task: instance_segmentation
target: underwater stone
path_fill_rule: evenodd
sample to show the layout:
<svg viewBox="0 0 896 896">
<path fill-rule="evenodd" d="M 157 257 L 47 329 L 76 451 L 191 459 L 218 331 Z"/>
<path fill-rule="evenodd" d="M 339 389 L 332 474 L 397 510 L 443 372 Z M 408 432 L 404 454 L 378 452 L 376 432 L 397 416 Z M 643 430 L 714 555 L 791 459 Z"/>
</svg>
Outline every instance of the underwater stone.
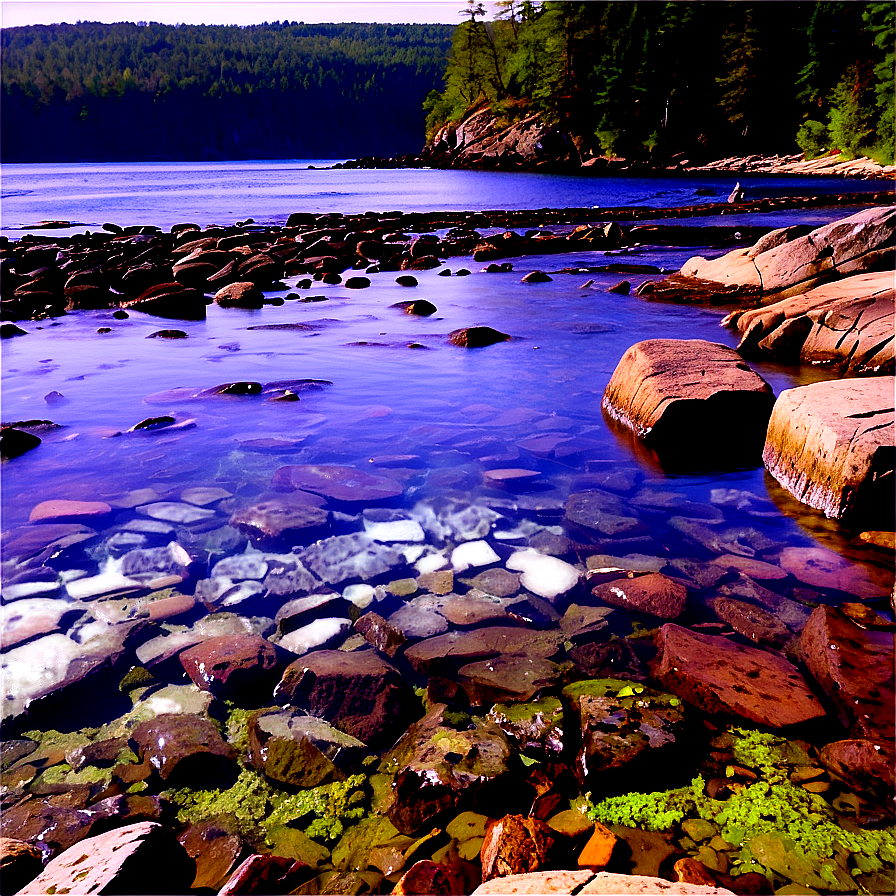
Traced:
<svg viewBox="0 0 896 896">
<path fill-rule="evenodd" d="M 4 651 L 38 637 L 50 634 L 60 629 L 62 619 L 73 611 L 77 614 L 83 613 L 84 607 L 76 602 L 59 598 L 36 598 L 22 599 L 0 607 L 0 625 Z"/>
<path fill-rule="evenodd" d="M 282 636 L 278 643 L 283 648 L 301 656 L 317 648 L 328 646 L 347 634 L 351 628 L 351 620 L 344 618 L 319 618 Z"/>
<path fill-rule="evenodd" d="M 665 619 L 674 619 L 679 617 L 687 607 L 687 590 L 685 586 L 659 573 L 649 573 L 635 578 L 621 578 L 598 585 L 592 589 L 592 595 L 607 604 L 627 610 L 646 613 Z"/>
<path fill-rule="evenodd" d="M 318 618 L 333 617 L 338 614 L 347 615 L 349 610 L 349 605 L 339 594 L 332 592 L 325 592 L 292 599 L 283 604 L 277 612 L 275 619 L 279 633 L 284 635 Z"/>
<path fill-rule="evenodd" d="M 371 579 L 405 563 L 403 555 L 393 549 L 377 544 L 369 536 L 359 533 L 336 536 L 319 541 L 302 551 L 298 558 L 322 580 L 328 584 L 334 585 L 349 579 Z"/>
<path fill-rule="evenodd" d="M 279 468 L 272 477 L 272 487 L 276 489 L 300 489 L 340 501 L 372 503 L 397 497 L 405 491 L 397 480 L 364 472 L 353 467 L 333 465 L 294 465 Z"/>
<path fill-rule="evenodd" d="M 488 717 L 501 727 L 522 753 L 545 759 L 559 758 L 563 751 L 564 740 L 563 717 L 563 705 L 557 697 L 549 696 L 534 702 L 497 703 L 488 711 Z"/>
<path fill-rule="evenodd" d="M 388 623 L 402 633 L 406 639 L 415 640 L 432 637 L 448 631 L 449 624 L 446 618 L 435 608 L 434 603 L 430 598 L 423 596 L 405 604 L 388 617 Z"/>
<path fill-rule="evenodd" d="M 203 509 L 190 504 L 174 502 L 157 502 L 136 507 L 137 512 L 157 520 L 187 525 L 210 519 L 215 516 L 214 511 Z"/>
<path fill-rule="evenodd" d="M 513 553 L 506 564 L 509 569 L 520 572 L 522 585 L 535 594 L 552 602 L 573 589 L 579 582 L 581 572 L 570 564 L 558 558 L 542 554 L 534 549 L 527 549 Z"/>
<path fill-rule="evenodd" d="M 183 579 L 187 578 L 192 559 L 185 549 L 174 541 L 164 547 L 145 549 L 136 549 L 129 552 L 120 559 L 120 569 L 124 576 L 138 579 L 138 581 L 148 581 L 170 575 Z"/>
<path fill-rule="evenodd" d="M 471 567 L 482 567 L 498 562 L 500 558 L 486 541 L 468 541 L 453 550 L 451 556 L 451 563 L 455 572 L 462 572 Z"/>
<path fill-rule="evenodd" d="M 194 487 L 183 490 L 180 495 L 181 501 L 203 507 L 214 504 L 233 495 L 224 489 L 214 487 Z"/>
<path fill-rule="evenodd" d="M 54 499 L 42 502 L 34 507 L 29 516 L 29 522 L 91 521 L 109 514 L 113 508 L 104 502 Z"/>
<path fill-rule="evenodd" d="M 268 564 L 262 554 L 254 553 L 244 553 L 227 557 L 216 563 L 211 572 L 211 576 L 225 576 L 234 581 L 251 580 L 263 580 L 268 571 Z"/>
<path fill-rule="evenodd" d="M 371 519 L 365 513 L 364 518 L 365 533 L 375 541 L 388 543 L 395 542 L 406 542 L 413 543 L 425 541 L 425 533 L 417 521 L 410 519 L 379 520 Z"/>
<path fill-rule="evenodd" d="M 518 655 L 507 655 L 463 665 L 457 673 L 457 680 L 467 695 L 472 705 L 488 705 L 496 702 L 521 701 L 530 700 L 541 690 L 554 684 L 560 676 L 560 667 L 544 658 Z"/>
<path fill-rule="evenodd" d="M 283 596 L 291 594 L 303 594 L 311 592 L 320 587 L 320 583 L 305 567 L 295 555 L 279 555 L 275 556 L 267 555 L 268 571 L 263 583 L 269 594 L 277 596 Z"/>
<path fill-rule="evenodd" d="M 269 495 L 250 506 L 234 512 L 229 521 L 231 526 L 249 536 L 256 544 L 274 546 L 281 540 L 308 541 L 313 537 L 317 530 L 326 525 L 329 515 L 320 505 L 321 499 L 306 493 L 293 493 L 280 495 Z"/>
</svg>

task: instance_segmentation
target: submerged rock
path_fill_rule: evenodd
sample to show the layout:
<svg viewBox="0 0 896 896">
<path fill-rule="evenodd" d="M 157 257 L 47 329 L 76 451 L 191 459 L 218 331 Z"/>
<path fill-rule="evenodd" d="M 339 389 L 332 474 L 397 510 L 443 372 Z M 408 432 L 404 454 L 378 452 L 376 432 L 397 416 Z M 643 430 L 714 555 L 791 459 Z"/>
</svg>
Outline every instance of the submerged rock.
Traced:
<svg viewBox="0 0 896 896">
<path fill-rule="evenodd" d="M 351 579 L 368 580 L 404 564 L 404 554 L 376 542 L 366 534 L 354 533 L 324 539 L 303 550 L 299 556 L 302 563 L 327 584 L 333 585 Z"/>
<path fill-rule="evenodd" d="M 333 465 L 294 465 L 279 468 L 272 478 L 272 486 L 276 489 L 299 489 L 344 502 L 361 502 L 368 504 L 386 500 L 400 496 L 404 491 L 403 487 L 397 480 L 364 472 L 352 467 Z"/>
<path fill-rule="evenodd" d="M 659 573 L 649 573 L 635 578 L 621 578 L 600 584 L 592 589 L 593 596 L 612 606 L 632 611 L 647 613 L 665 619 L 676 619 L 684 613 L 687 605 L 687 587 Z"/>
<path fill-rule="evenodd" d="M 473 348 L 490 346 L 511 339 L 509 335 L 485 326 L 475 326 L 452 331 L 449 335 L 449 342 L 456 346 Z"/>
</svg>

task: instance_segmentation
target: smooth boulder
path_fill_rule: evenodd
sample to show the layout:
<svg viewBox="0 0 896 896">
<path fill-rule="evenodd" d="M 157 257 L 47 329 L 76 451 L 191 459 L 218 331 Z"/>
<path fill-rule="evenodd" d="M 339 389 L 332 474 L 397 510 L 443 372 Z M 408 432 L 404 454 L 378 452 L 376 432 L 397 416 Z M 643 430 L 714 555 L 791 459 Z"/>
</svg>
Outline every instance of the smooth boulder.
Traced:
<svg viewBox="0 0 896 896">
<path fill-rule="evenodd" d="M 729 468 L 759 462 L 766 427 L 774 402 L 774 395 L 769 385 L 745 364 L 738 354 L 728 347 L 702 340 L 653 339 L 637 343 L 627 350 L 618 364 L 605 391 L 602 406 L 609 416 L 630 430 L 657 454 L 663 464 L 673 467 L 694 467 L 708 464 L 716 468 Z"/>
<path fill-rule="evenodd" d="M 771 475 L 800 501 L 823 512 L 829 517 L 868 528 L 879 522 L 882 529 L 893 520 L 894 448 L 894 379 L 889 376 L 815 383 L 782 392 L 775 404 L 769 423 L 763 455 L 764 462 Z"/>
</svg>

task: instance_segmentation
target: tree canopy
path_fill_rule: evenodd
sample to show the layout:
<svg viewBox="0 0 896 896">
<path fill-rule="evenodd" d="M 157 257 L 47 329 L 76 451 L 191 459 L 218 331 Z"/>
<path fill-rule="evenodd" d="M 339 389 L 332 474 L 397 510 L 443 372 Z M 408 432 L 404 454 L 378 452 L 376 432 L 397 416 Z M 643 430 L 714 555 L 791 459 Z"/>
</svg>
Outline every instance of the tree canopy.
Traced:
<svg viewBox="0 0 896 896">
<path fill-rule="evenodd" d="M 430 135 L 444 123 L 460 120 L 470 107 L 487 102 L 506 121 L 535 110 L 577 135 L 587 151 L 631 157 L 669 157 L 679 154 L 705 160 L 736 154 L 792 152 L 799 146 L 813 156 L 837 149 L 851 155 L 865 152 L 892 163 L 894 134 L 894 49 L 896 9 L 891 2 L 584 2 L 500 0 L 497 21 L 485 22 L 481 3 L 470 0 L 454 36 L 443 90 L 431 93 L 426 102 Z"/>
<path fill-rule="evenodd" d="M 283 22 L 248 27 L 87 23 L 9 28 L 1 31 L 3 92 L 2 149 L 3 161 L 335 157 L 374 154 L 386 156 L 419 151 L 424 139 L 423 97 L 441 82 L 453 25 L 304 24 Z"/>
</svg>

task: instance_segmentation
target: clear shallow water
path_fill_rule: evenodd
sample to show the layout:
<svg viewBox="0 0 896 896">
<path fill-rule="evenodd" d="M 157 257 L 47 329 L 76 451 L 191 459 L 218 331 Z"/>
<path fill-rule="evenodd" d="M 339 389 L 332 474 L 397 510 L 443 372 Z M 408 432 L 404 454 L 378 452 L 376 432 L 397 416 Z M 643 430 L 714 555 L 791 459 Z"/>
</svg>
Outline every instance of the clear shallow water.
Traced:
<svg viewBox="0 0 896 896">
<path fill-rule="evenodd" d="M 855 581 L 865 595 L 885 592 L 893 578 L 886 556 L 849 545 L 850 534 L 789 498 L 760 468 L 668 475 L 623 433 L 612 430 L 600 410 L 601 395 L 620 357 L 632 343 L 654 337 L 699 338 L 735 345 L 734 334 L 719 327 L 723 310 L 657 304 L 606 291 L 624 277 L 637 285 L 645 276 L 589 273 L 583 269 L 620 259 L 675 270 L 693 254 L 721 254 L 721 250 L 644 248 L 621 257 L 595 252 L 514 260 L 515 272 L 485 275 L 471 258 L 450 258 L 445 267 L 473 271 L 469 277 L 441 277 L 438 270 L 416 273 L 418 288 L 400 288 L 393 273 L 371 274 L 371 288 L 359 291 L 317 283 L 298 294 L 326 299 L 307 303 L 292 298 L 298 278 L 287 279 L 284 304 L 255 311 L 209 307 L 206 321 L 178 322 L 134 312 L 119 321 L 108 311 L 83 312 L 48 321 L 22 323 L 29 335 L 3 341 L 2 420 L 50 419 L 63 428 L 44 433 L 41 447 L 3 466 L 3 533 L 24 525 L 36 504 L 53 498 L 104 501 L 121 508 L 133 490 L 152 489 L 156 500 L 177 501 L 188 487 L 223 487 L 229 494 L 206 524 L 177 527 L 176 539 L 205 560 L 199 579 L 228 551 L 229 516 L 269 492 L 273 475 L 284 464 L 337 464 L 400 479 L 404 492 L 394 505 L 411 514 L 449 500 L 493 509 L 502 516 L 485 536 L 503 559 L 538 536 L 569 535 L 581 545 L 562 556 L 580 566 L 588 554 L 704 563 L 730 554 L 777 563 L 786 549 L 825 546 L 849 572 L 818 584 L 808 600 L 839 602 Z M 291 211 L 572 206 L 692 202 L 695 183 L 412 171 L 390 172 L 298 171 L 293 165 L 241 164 L 230 166 L 88 166 L 63 172 L 40 168 L 56 186 L 34 179 L 34 194 L 16 195 L 4 170 L 4 227 L 15 210 L 42 219 L 63 217 L 169 226 L 178 221 L 284 220 Z M 608 474 L 622 478 L 605 498 L 641 527 L 619 537 L 573 530 L 564 523 L 563 507 L 570 494 L 604 485 Z M 234 381 L 272 382 L 303 377 L 333 383 L 294 402 L 271 402 L 257 396 L 186 397 L 169 390 L 198 391 Z M 90 577 L 104 567 L 106 540 L 141 512 L 121 509 L 83 556 L 59 561 L 65 574 Z M 449 345 L 446 336 L 459 327 L 488 324 L 513 336 L 509 342 L 471 351 Z M 755 364 L 776 392 L 825 375 L 822 371 Z M 743 223 L 775 225 L 836 219 L 844 210 L 823 209 L 777 216 L 745 216 Z M 525 484 L 495 485 L 485 474 L 497 467 L 521 468 L 537 475 Z M 126 433 L 135 423 L 168 414 L 190 428 Z M 439 310 L 429 318 L 408 316 L 392 305 L 410 299 L 429 299 Z M 272 619 L 282 596 L 225 608 Z M 333 519 L 333 532 L 361 532 L 364 521 L 342 507 Z M 554 273 L 550 284 L 522 284 L 521 275 L 536 268 Z M 96 633 L 89 613 L 70 636 L 79 644 Z M 428 537 L 426 547 L 449 556 L 455 540 Z M 169 340 L 147 337 L 168 327 L 184 330 L 188 339 Z M 714 621 L 711 611 L 698 602 L 688 620 Z M 789 611 L 803 618 L 810 610 L 787 597 Z M 374 581 L 415 574 L 410 564 Z M 249 329 L 274 324 L 302 324 L 306 329 Z M 680 223 L 737 223 L 741 220 L 700 218 Z M 59 404 L 44 400 L 53 391 L 65 397 Z M 225 173 L 234 175 L 224 188 L 214 186 Z M 72 179 L 83 175 L 89 182 L 83 191 Z M 387 615 L 394 602 L 375 607 Z"/>
<path fill-rule="evenodd" d="M 892 189 L 892 182 L 822 178 L 714 176 L 612 178 L 587 175 L 558 175 L 409 169 L 372 171 L 325 169 L 333 160 L 288 160 L 275 162 L 4 165 L 2 172 L 2 232 L 15 237 L 21 228 L 49 220 L 79 223 L 79 227 L 52 231 L 56 233 L 81 232 L 110 221 L 123 226 L 152 224 L 166 229 L 178 222 L 229 224 L 250 217 L 259 223 L 283 223 L 291 212 L 331 212 L 460 210 L 638 206 L 661 207 L 723 201 L 740 178 L 750 199 Z M 696 196 L 697 188 L 713 189 L 714 195 Z"/>
</svg>

